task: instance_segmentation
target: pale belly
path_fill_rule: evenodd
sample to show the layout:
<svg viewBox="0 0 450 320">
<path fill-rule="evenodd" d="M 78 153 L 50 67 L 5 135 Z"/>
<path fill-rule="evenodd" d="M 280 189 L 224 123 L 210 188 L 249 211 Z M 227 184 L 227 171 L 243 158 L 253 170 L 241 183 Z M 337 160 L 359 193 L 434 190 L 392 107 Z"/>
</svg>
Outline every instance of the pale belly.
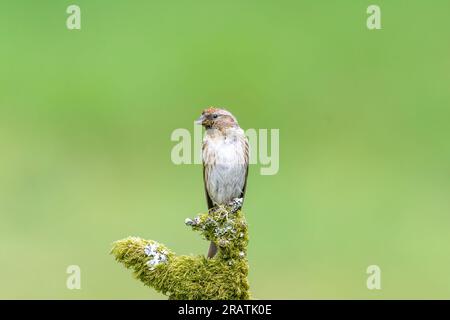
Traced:
<svg viewBox="0 0 450 320">
<path fill-rule="evenodd" d="M 245 182 L 247 167 L 244 156 L 244 146 L 242 142 L 238 140 L 231 142 L 216 141 L 214 144 L 209 144 L 208 151 L 203 154 L 207 178 L 206 183 L 206 188 L 210 197 L 214 204 L 225 204 L 230 202 L 235 198 L 241 197 Z"/>
</svg>

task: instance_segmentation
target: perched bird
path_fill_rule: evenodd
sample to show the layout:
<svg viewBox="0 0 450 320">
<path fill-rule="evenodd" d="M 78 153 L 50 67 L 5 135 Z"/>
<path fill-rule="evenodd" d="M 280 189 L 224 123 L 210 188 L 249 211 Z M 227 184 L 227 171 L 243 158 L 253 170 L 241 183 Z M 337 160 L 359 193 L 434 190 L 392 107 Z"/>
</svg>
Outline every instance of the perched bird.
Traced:
<svg viewBox="0 0 450 320">
<path fill-rule="evenodd" d="M 231 202 L 236 198 L 244 199 L 248 173 L 249 153 L 248 140 L 236 119 L 229 111 L 218 108 L 211 107 L 204 110 L 196 123 L 202 125 L 206 130 L 202 148 L 203 172 L 203 176 L 208 208 L 209 209 L 217 205 L 226 205 Z M 208 254 L 209 258 L 213 258 L 217 251 L 217 247 L 215 243 L 211 242 Z"/>
</svg>

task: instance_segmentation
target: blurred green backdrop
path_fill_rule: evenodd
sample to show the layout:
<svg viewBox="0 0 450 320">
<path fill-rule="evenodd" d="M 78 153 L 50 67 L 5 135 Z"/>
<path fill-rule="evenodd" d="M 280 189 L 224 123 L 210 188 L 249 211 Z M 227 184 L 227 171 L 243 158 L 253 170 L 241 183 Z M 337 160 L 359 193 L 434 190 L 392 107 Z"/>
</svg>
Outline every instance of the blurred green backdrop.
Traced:
<svg viewBox="0 0 450 320">
<path fill-rule="evenodd" d="M 182 224 L 184 219 L 206 209 L 200 165 L 172 165 L 170 135 L 175 128 L 191 128 L 203 107 L 213 105 L 228 107 L 238 118 L 243 128 L 280 128 L 280 171 L 274 176 L 260 176 L 258 164 L 251 167 L 245 210 L 250 226 L 250 278 L 253 295 L 258 299 L 353 298 L 450 298 L 450 26 L 448 1 L 375 1 L 382 9 L 382 31 L 369 31 L 366 27 L 366 8 L 374 1 L 265 1 L 261 0 L 201 1 L 37 1 L 5 0 L 0 3 L 0 298 L 55 298 L 59 299 L 100 298 L 165 298 L 138 282 L 108 254 L 112 241 L 132 234 L 161 241 L 178 253 L 205 253 L 208 244 Z M 371 291 L 366 288 L 366 268 L 373 263 L 382 269 L 382 291 Z M 82 30 L 66 30 L 67 5 L 78 4 L 82 11 Z M 66 267 L 73 264 L 81 266 L 82 290 L 66 289 Z"/>
</svg>

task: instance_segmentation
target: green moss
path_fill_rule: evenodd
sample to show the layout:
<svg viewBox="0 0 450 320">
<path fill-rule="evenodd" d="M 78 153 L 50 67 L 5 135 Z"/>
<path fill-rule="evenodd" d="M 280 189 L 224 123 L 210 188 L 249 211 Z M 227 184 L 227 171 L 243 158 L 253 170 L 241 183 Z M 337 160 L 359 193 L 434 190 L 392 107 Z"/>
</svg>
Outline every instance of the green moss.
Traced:
<svg viewBox="0 0 450 320">
<path fill-rule="evenodd" d="M 146 240 L 135 237 L 131 237 L 115 242 L 111 251 L 115 258 L 127 268 L 133 270 L 134 276 L 148 286 L 166 295 L 171 299 L 183 299 L 188 300 L 192 299 L 205 300 L 250 299 L 248 279 L 248 262 L 246 257 L 248 240 L 247 224 L 240 210 L 232 206 L 220 206 L 212 209 L 207 213 L 202 214 L 192 220 L 186 219 L 186 224 L 202 234 L 206 240 L 214 241 L 219 248 L 218 253 L 214 258 L 209 259 L 204 256 L 195 256 L 177 255 L 163 245 L 151 240 Z"/>
</svg>

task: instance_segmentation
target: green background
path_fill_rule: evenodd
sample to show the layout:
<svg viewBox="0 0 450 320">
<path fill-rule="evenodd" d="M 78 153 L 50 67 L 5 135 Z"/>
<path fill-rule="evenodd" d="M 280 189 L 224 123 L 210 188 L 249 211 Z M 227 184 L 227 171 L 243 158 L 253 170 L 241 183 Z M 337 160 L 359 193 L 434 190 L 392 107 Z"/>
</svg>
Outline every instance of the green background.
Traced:
<svg viewBox="0 0 450 320">
<path fill-rule="evenodd" d="M 175 128 L 193 129 L 193 122 L 207 105 L 225 106 L 235 114 L 243 128 L 280 128 L 280 170 L 276 176 L 260 176 L 258 164 L 251 167 L 245 209 L 250 228 L 250 281 L 253 294 L 258 299 L 373 298 L 450 298 L 450 25 L 448 1 L 375 1 L 382 9 L 382 31 L 369 31 L 366 27 L 366 8 L 374 1 L 264 1 L 260 0 L 200 1 L 38 1 L 3 0 L 0 5 L 0 298 L 55 298 L 59 299 L 100 298 L 165 298 L 138 282 L 108 254 L 113 241 L 131 235 L 156 239 L 180 254 L 205 253 L 209 244 L 183 225 L 184 219 L 206 210 L 200 165 L 174 165 L 169 157 L 174 144 L 169 137 Z M 73 32 L 66 29 L 67 5 L 78 4 L 82 11 L 82 30 Z M 375 263 L 382 271 L 382 291 L 366 289 L 366 268 Z M 80 265 L 82 290 L 66 289 L 67 265 Z"/>
</svg>

